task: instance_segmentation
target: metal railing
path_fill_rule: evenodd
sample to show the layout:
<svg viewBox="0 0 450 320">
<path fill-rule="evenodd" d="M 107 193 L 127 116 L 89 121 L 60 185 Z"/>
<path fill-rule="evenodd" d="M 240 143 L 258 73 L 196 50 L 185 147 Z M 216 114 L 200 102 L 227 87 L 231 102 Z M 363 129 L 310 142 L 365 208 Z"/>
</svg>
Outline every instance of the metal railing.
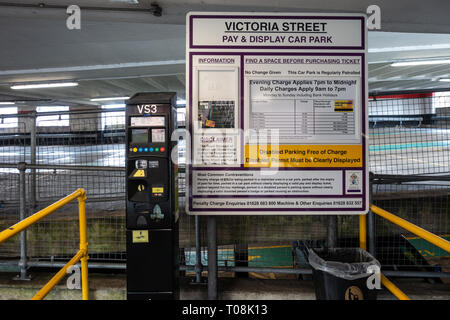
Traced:
<svg viewBox="0 0 450 320">
<path fill-rule="evenodd" d="M 376 214 L 385 219 L 395 224 L 433 244 L 449 253 L 450 253 L 450 242 L 430 232 L 407 221 L 372 204 L 370 207 L 371 212 Z M 400 300 L 410 300 L 410 298 L 405 294 L 388 279 L 383 275 L 381 273 L 381 281 L 384 286 Z M 360 223 L 360 247 L 365 250 L 367 250 L 367 215 L 361 215 L 359 219 Z M 369 250 L 374 255 L 374 247 Z"/>
<path fill-rule="evenodd" d="M 51 290 L 66 274 L 69 267 L 81 261 L 82 300 L 89 300 L 88 269 L 88 245 L 87 238 L 86 215 L 85 203 L 86 199 L 86 193 L 83 189 L 79 189 L 71 194 L 34 214 L 27 218 L 22 220 L 10 227 L 0 233 L 0 244 L 17 234 L 21 232 L 22 235 L 26 235 L 25 233 L 27 228 L 54 212 L 69 203 L 78 198 L 79 224 L 80 242 L 78 251 L 72 259 L 31 299 L 34 300 L 42 300 Z"/>
<path fill-rule="evenodd" d="M 91 231 L 90 267 L 124 269 L 126 257 L 125 236 L 125 129 L 124 118 L 120 113 L 125 109 L 98 109 L 44 113 L 24 113 L 0 116 L 0 125 L 3 118 L 14 117 L 18 119 L 16 128 L 0 129 L 0 229 L 18 220 L 18 211 L 22 217 L 27 217 L 27 211 L 34 212 L 70 192 L 74 186 L 83 187 L 88 193 L 88 226 Z M 375 174 L 372 179 L 373 203 L 439 235 L 450 234 L 450 189 L 449 185 L 450 133 L 450 101 L 435 97 L 403 99 L 382 99 L 378 97 L 376 101 L 369 101 L 369 168 Z M 358 245 L 358 216 L 339 216 L 336 223 L 330 224 L 327 216 L 276 216 L 228 217 L 216 217 L 219 270 L 242 272 L 256 272 L 264 270 L 280 273 L 299 273 L 303 271 L 278 268 L 289 263 L 286 251 L 266 250 L 262 259 L 251 259 L 251 247 L 289 246 L 294 241 L 300 239 L 320 241 L 335 237 L 339 246 L 354 247 Z M 61 266 L 76 248 L 76 238 L 66 236 L 73 233 L 72 223 L 67 216 L 58 215 L 30 229 L 28 239 L 6 243 L 0 249 L 0 265 L 17 266 L 17 254 L 20 245 L 22 254 L 19 264 L 22 275 L 27 267 L 42 266 Z M 411 237 L 397 227 L 376 216 L 368 219 L 373 228 L 367 228 L 367 243 L 369 250 L 373 241 L 387 249 L 378 256 L 384 267 L 388 265 L 385 275 L 446 278 L 450 274 L 442 272 L 449 264 L 448 257 L 437 254 L 426 256 L 425 251 L 431 251 L 427 244 L 420 243 L 415 253 L 426 258 L 411 262 L 396 241 L 403 237 L 412 243 Z M 184 270 L 195 271 L 198 279 L 208 263 L 207 246 L 207 218 L 189 216 L 180 210 L 180 260 Z M 50 126 L 40 117 L 50 115 L 69 116 L 69 126 Z M 428 108 L 436 103 L 449 107 L 437 109 Z M 230 248 L 235 251 L 226 255 L 221 253 Z M 264 261 L 265 256 L 275 263 L 269 264 Z M 179 179 L 179 186 L 184 187 L 184 179 Z"/>
</svg>

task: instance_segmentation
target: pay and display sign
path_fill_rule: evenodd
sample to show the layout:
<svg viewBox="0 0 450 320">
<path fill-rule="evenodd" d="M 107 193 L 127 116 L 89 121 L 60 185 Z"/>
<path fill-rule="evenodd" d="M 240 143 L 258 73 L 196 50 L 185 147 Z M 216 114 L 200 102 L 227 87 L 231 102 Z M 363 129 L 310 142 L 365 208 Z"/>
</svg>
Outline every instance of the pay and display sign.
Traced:
<svg viewBox="0 0 450 320">
<path fill-rule="evenodd" d="M 365 16 L 354 14 L 335 14 L 195 13 L 187 14 L 187 113 L 188 145 L 186 176 L 187 182 L 186 211 L 191 214 L 364 214 L 368 211 L 368 173 L 366 133 L 368 129 L 367 96 L 367 33 Z"/>
</svg>

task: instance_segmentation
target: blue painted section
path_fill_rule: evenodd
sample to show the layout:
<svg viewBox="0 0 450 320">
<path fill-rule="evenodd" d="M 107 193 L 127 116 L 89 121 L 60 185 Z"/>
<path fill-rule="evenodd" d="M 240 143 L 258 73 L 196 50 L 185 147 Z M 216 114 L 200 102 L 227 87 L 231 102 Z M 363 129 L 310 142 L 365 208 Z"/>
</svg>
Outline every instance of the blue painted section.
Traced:
<svg viewBox="0 0 450 320">
<path fill-rule="evenodd" d="M 404 149 L 417 148 L 421 148 L 442 147 L 446 147 L 450 146 L 450 141 L 447 140 L 445 141 L 420 142 L 411 143 L 397 144 L 379 145 L 369 146 L 369 151 L 376 151 L 397 150 Z"/>
<path fill-rule="evenodd" d="M 369 136 L 375 136 L 394 135 L 401 135 L 409 133 L 424 134 L 436 134 L 440 133 L 447 134 L 450 130 L 444 129 L 422 129 L 418 128 L 416 129 L 405 130 L 401 130 L 395 131 L 396 130 L 385 132 L 369 133 Z"/>
<path fill-rule="evenodd" d="M 234 251 L 232 250 L 224 250 L 218 249 L 217 254 L 218 266 L 234 266 Z M 185 251 L 185 264 L 189 266 L 194 266 L 196 263 L 196 252 L 194 251 Z M 207 251 L 201 251 L 201 262 L 203 266 L 207 266 L 208 264 L 208 256 Z"/>
</svg>

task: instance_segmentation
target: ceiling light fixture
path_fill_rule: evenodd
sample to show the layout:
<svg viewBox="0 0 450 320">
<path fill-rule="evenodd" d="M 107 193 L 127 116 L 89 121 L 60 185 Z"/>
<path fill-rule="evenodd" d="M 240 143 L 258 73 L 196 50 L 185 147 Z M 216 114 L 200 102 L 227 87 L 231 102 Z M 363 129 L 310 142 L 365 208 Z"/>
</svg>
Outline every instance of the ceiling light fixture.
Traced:
<svg viewBox="0 0 450 320">
<path fill-rule="evenodd" d="M 65 87 L 69 87 L 78 86 L 78 82 L 61 82 L 57 83 L 39 83 L 31 84 L 15 85 L 11 86 L 11 89 L 17 90 L 26 89 L 31 89 L 50 88 Z"/>
<path fill-rule="evenodd" d="M 0 102 L 0 105 L 15 105 L 15 102 L 11 102 L 3 101 L 5 102 Z"/>
<path fill-rule="evenodd" d="M 106 104 L 101 106 L 103 107 L 101 108 L 106 109 L 110 109 L 125 108 L 126 105 L 124 104 Z"/>
<path fill-rule="evenodd" d="M 369 48 L 368 51 L 369 53 L 373 53 L 394 52 L 408 51 L 427 50 L 433 50 L 446 49 L 450 48 L 450 44 L 433 44 L 429 45 L 421 45 L 407 46 L 391 47 L 373 48 Z"/>
<path fill-rule="evenodd" d="M 130 98 L 128 97 L 107 97 L 105 98 L 93 98 L 89 100 L 92 101 L 107 101 L 122 100 L 126 100 Z"/>
<path fill-rule="evenodd" d="M 439 79 L 439 81 L 444 82 L 450 82 L 450 78 L 441 78 L 443 79 Z"/>
<path fill-rule="evenodd" d="M 391 64 L 392 67 L 411 66 L 429 65 L 442 64 L 450 64 L 450 59 L 436 59 L 434 60 L 414 60 L 398 62 L 395 62 Z"/>
</svg>

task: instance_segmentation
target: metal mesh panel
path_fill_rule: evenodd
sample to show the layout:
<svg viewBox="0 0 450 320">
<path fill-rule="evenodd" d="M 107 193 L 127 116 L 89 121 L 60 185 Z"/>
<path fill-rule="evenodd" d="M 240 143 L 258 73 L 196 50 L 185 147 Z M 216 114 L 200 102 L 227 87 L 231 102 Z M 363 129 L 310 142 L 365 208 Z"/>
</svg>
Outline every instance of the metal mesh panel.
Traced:
<svg viewBox="0 0 450 320">
<path fill-rule="evenodd" d="M 370 127 L 369 137 L 370 143 L 370 168 L 376 177 L 381 177 L 379 182 L 375 181 L 373 198 L 374 204 L 440 236 L 448 237 L 450 230 L 449 220 L 450 214 L 449 205 L 450 183 L 444 179 L 449 176 L 450 144 L 450 132 L 449 127 L 450 103 L 449 96 L 440 96 L 429 94 L 416 94 L 403 97 L 376 98 L 369 103 Z M 448 254 L 431 244 L 379 217 L 376 217 L 376 241 L 378 258 L 388 266 L 418 267 L 428 271 L 437 267 L 445 268 L 449 266 Z M 419 176 L 429 176 L 421 181 L 416 181 Z M 391 175 L 388 180 L 382 179 L 383 175 Z"/>
<path fill-rule="evenodd" d="M 52 201 L 63 197 L 72 192 L 77 188 L 82 188 L 86 190 L 87 196 L 90 201 L 109 201 L 113 199 L 124 199 L 125 175 L 125 171 L 102 171 L 101 168 L 96 171 L 79 170 L 41 169 L 36 170 L 37 192 L 38 201 Z"/>
<path fill-rule="evenodd" d="M 105 111 L 101 113 L 90 113 L 86 114 L 78 113 L 70 116 L 70 125 L 65 120 L 43 119 L 37 122 L 38 139 L 37 148 L 37 162 L 44 164 L 65 165 L 96 166 L 100 167 L 109 166 L 124 167 L 125 161 L 125 149 L 124 140 L 125 136 L 124 115 L 117 112 L 111 112 Z"/>
<path fill-rule="evenodd" d="M 125 205 L 124 140 L 125 136 L 123 111 L 100 110 L 96 112 L 70 112 L 67 118 L 40 118 L 36 130 L 36 164 L 47 167 L 27 171 L 27 195 L 28 213 L 34 212 L 80 187 L 85 188 L 88 196 L 87 209 L 90 258 L 94 261 L 125 262 Z M 370 170 L 377 175 L 447 175 L 449 171 L 449 132 L 450 102 L 448 97 L 427 96 L 408 98 L 375 99 L 369 102 L 370 127 L 369 134 Z M 288 267 L 293 266 L 292 242 L 300 239 L 324 243 L 327 238 L 328 216 L 218 216 L 217 221 L 219 266 Z M 375 204 L 433 232 L 443 236 L 449 234 L 449 184 L 441 181 L 375 183 L 373 199 Z M 72 255 L 78 247 L 78 218 L 75 204 L 35 225 L 28 235 L 28 255 L 34 259 L 57 259 Z M 382 259 L 390 265 L 408 266 L 449 265 L 435 248 L 419 241 L 403 230 L 377 217 L 377 245 Z M 0 163 L 16 164 L 21 161 L 31 162 L 30 124 L 33 117 L 20 115 L 17 128 L 10 132 L 0 131 Z M 16 222 L 19 190 L 18 169 L 0 166 L 0 226 L 5 227 Z M 180 261 L 188 265 L 195 264 L 195 217 L 186 215 L 182 210 L 180 217 Z M 337 225 L 338 245 L 345 247 L 358 246 L 358 216 L 339 216 Z M 19 238 L 15 237 L 0 246 L 0 257 L 17 257 Z M 206 217 L 200 217 L 200 235 L 203 264 L 207 263 Z M 183 205 L 185 178 L 183 168 L 184 146 L 180 144 L 179 202 Z M 412 262 L 400 245 L 408 243 L 423 257 Z M 36 208 L 31 208 L 30 198 L 34 178 L 36 193 Z M 180 121 L 185 120 L 180 112 Z"/>
<path fill-rule="evenodd" d="M 21 116 L 14 116 L 10 115 L 0 116 L 0 163 L 4 163 L 15 164 L 22 161 L 26 161 L 29 157 L 30 153 L 28 148 L 30 140 L 29 129 L 26 124 L 30 122 L 30 118 Z"/>
<path fill-rule="evenodd" d="M 19 190 L 18 188 L 19 174 L 17 169 L 2 168 L 0 175 L 0 230 L 3 230 L 18 222 L 19 218 L 17 207 L 18 207 L 18 198 Z M 19 255 L 20 247 L 19 237 L 14 237 L 0 244 L 0 257 L 15 257 Z"/>
<path fill-rule="evenodd" d="M 29 126 L 26 125 L 31 121 L 28 117 L 15 114 L 5 114 L 2 107 L 0 111 L 0 163 L 14 165 L 11 167 L 0 167 L 0 231 L 18 222 L 19 217 L 17 208 L 19 204 L 19 172 L 15 166 L 20 162 L 26 161 L 30 157 L 29 145 L 30 141 Z M 15 257 L 19 256 L 20 248 L 20 242 L 19 237 L 15 237 L 6 241 L 0 245 L 0 257 Z"/>
<path fill-rule="evenodd" d="M 50 260 L 57 261 L 61 259 L 70 259 L 78 249 L 79 243 L 79 226 L 77 201 L 66 206 L 49 216 L 33 225 L 27 232 L 28 254 L 34 260 Z M 123 205 L 123 201 L 118 201 L 106 209 L 97 203 L 86 203 L 87 223 L 87 230 L 89 246 L 90 261 L 117 262 L 123 262 L 125 259 L 125 217 Z"/>
<path fill-rule="evenodd" d="M 17 169 L 9 168 L 1 168 L 0 177 L 0 192 L 1 196 L 0 201 L 0 209 L 6 206 L 11 205 L 18 205 L 19 191 L 19 184 L 18 186 L 19 178 L 19 173 Z"/>
<path fill-rule="evenodd" d="M 60 115 L 36 114 L 19 115 L 16 127 L 6 129 L 0 132 L 0 167 L 0 227 L 4 229 L 18 221 L 19 193 L 19 171 L 15 168 L 19 162 L 31 163 L 34 157 L 38 168 L 26 170 L 26 215 L 33 213 L 80 188 L 84 188 L 87 192 L 88 234 L 90 238 L 90 254 L 93 260 L 125 262 L 125 208 L 124 197 L 125 193 L 124 112 L 103 110 L 98 112 L 64 112 Z M 56 260 L 71 257 L 78 247 L 78 211 L 75 202 L 50 215 L 27 230 L 27 252 L 30 259 Z M 0 257 L 13 258 L 19 255 L 19 237 L 17 236 L 0 245 Z M 33 152 L 31 141 L 33 123 L 35 123 L 35 143 L 36 147 Z M 35 193 L 35 205 L 31 202 Z M 13 165 L 6 168 L 6 164 Z"/>
<path fill-rule="evenodd" d="M 37 259 L 44 258 L 53 260 L 59 257 L 70 257 L 77 251 L 79 244 L 79 230 L 77 209 L 76 202 L 73 204 L 68 205 L 63 209 L 54 213 L 50 216 L 36 223 L 27 230 L 27 252 L 29 256 Z"/>
<path fill-rule="evenodd" d="M 369 138 L 370 171 L 379 175 L 445 175 L 449 174 L 450 147 L 450 131 L 448 126 L 450 115 L 450 97 L 438 97 L 426 94 L 409 97 L 392 97 L 388 99 L 378 98 L 369 102 L 370 127 Z M 288 250 L 284 252 L 282 248 L 291 246 L 292 241 L 299 239 L 313 241 L 319 246 L 327 242 L 327 217 L 268 217 L 258 216 L 256 217 L 217 217 L 219 253 L 219 265 L 234 263 L 259 267 L 288 265 L 290 259 Z M 400 183 L 395 181 L 389 184 L 374 185 L 374 203 L 440 236 L 448 236 L 450 232 L 448 198 L 450 187 L 449 182 L 426 181 L 418 183 Z M 385 265 L 399 267 L 448 267 L 447 254 L 430 245 L 389 222 L 376 218 L 377 253 Z M 341 247 L 352 247 L 359 246 L 359 219 L 354 216 L 338 216 L 337 245 Z M 206 246 L 206 234 L 202 232 L 202 245 Z M 242 247 L 247 251 L 244 255 L 238 254 Z"/>
<path fill-rule="evenodd" d="M 377 190 L 374 196 L 374 204 L 408 221 L 442 237 L 448 237 L 450 228 L 450 204 L 449 200 L 450 190 L 450 185 L 442 184 L 438 182 L 426 182 L 422 184 L 414 183 L 392 185 L 388 184 L 375 185 Z M 410 266 L 418 266 L 432 268 L 437 265 L 448 267 L 448 253 L 407 231 L 379 217 L 375 217 L 378 252 L 378 259 L 385 261 L 385 265 Z"/>
<path fill-rule="evenodd" d="M 382 99 L 370 101 L 369 105 L 370 129 L 369 134 L 370 170 L 377 174 L 389 174 L 404 175 L 449 173 L 450 143 L 449 119 L 444 116 L 450 107 L 447 101 L 442 97 L 421 97 L 423 98 L 397 99 Z M 447 104 L 447 108 L 437 107 Z"/>
</svg>

